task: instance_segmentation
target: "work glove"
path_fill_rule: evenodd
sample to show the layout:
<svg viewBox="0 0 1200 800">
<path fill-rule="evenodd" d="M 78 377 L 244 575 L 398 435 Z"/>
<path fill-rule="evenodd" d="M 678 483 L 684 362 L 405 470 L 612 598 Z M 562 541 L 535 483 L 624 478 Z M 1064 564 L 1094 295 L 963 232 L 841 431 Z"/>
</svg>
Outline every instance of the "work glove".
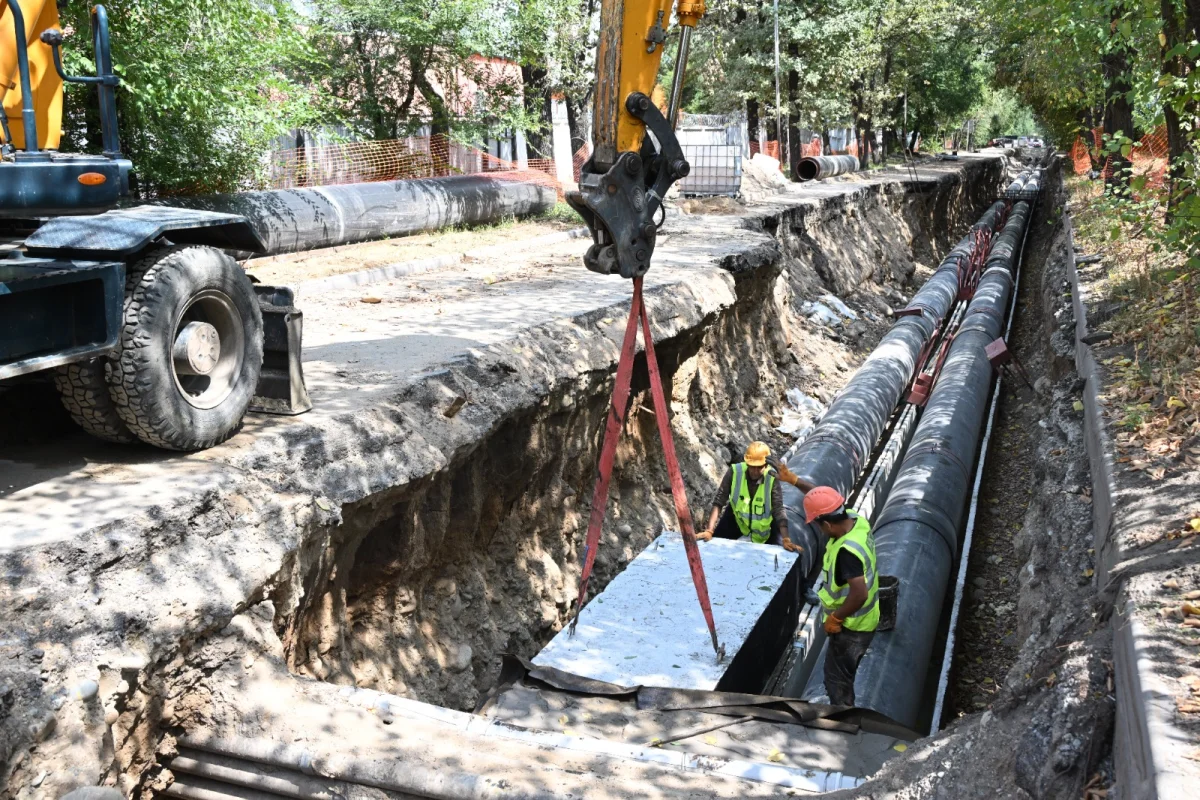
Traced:
<svg viewBox="0 0 1200 800">
<path fill-rule="evenodd" d="M 705 530 L 696 534 L 696 539 L 699 541 L 708 541 L 712 539 L 714 534 L 712 530 Z"/>
<path fill-rule="evenodd" d="M 834 614 L 831 614 L 826 617 L 824 624 L 824 630 L 827 635 L 834 635 L 839 633 L 842 631 L 843 621 Z"/>
<path fill-rule="evenodd" d="M 786 463 L 778 460 L 774 465 L 778 479 L 791 485 L 796 486 L 799 480 L 797 475 L 790 470 Z"/>
<path fill-rule="evenodd" d="M 803 552 L 803 547 L 792 542 L 789 537 L 785 536 L 782 539 L 782 547 L 789 552 L 798 553 Z"/>
</svg>

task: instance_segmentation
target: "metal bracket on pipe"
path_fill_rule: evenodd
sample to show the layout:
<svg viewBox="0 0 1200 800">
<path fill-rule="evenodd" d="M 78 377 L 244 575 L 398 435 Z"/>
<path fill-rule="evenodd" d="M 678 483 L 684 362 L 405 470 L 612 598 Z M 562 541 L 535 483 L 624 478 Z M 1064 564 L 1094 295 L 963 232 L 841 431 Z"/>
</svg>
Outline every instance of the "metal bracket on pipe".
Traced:
<svg viewBox="0 0 1200 800">
<path fill-rule="evenodd" d="M 1003 338 L 998 338 L 985 346 L 985 354 L 993 369 L 999 371 L 1004 369 L 1013 377 L 1018 377 L 1031 389 L 1035 389 L 1020 361 L 1012 351 L 1007 348 L 1007 344 Z"/>
</svg>

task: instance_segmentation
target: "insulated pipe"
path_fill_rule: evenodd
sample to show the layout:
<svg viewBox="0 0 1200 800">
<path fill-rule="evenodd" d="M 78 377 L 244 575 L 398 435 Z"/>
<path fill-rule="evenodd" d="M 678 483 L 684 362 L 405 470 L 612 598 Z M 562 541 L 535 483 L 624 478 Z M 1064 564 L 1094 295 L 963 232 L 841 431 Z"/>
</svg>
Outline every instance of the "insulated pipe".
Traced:
<svg viewBox="0 0 1200 800">
<path fill-rule="evenodd" d="M 994 375 L 984 347 L 1001 335 L 1013 285 L 1013 269 L 1030 212 L 1029 203 L 1017 202 L 988 259 L 986 267 L 887 500 L 874 529 L 879 572 L 899 578 L 900 588 L 895 630 L 877 633 L 858 670 L 856 700 L 859 707 L 873 709 L 910 728 L 918 723 L 929 666 L 973 476 L 972 471 Z M 806 698 L 823 694 L 823 676 L 815 675 L 805 691 Z"/>
<path fill-rule="evenodd" d="M 162 204 L 244 215 L 268 248 L 260 256 L 296 252 L 441 229 L 449 226 L 481 224 L 549 210 L 556 202 L 556 191 L 546 186 L 513 180 L 500 180 L 479 175 L 364 183 L 298 189 L 276 190 L 170 199 Z"/>
<path fill-rule="evenodd" d="M 914 374 L 920 352 L 954 304 L 958 291 L 959 268 L 969 260 L 974 246 L 974 231 L 978 229 L 994 230 L 1005 203 L 999 200 L 989 208 L 966 236 L 959 242 L 908 304 L 909 313 L 901 316 L 835 399 L 818 424 L 788 461 L 789 468 L 800 477 L 818 485 L 832 486 L 847 497 L 861 473 Z M 801 556 L 803 568 L 808 575 L 824 551 L 824 539 L 806 523 L 802 510 L 803 493 L 788 484 L 783 486 L 783 495 L 792 540 L 805 548 Z"/>
<path fill-rule="evenodd" d="M 821 179 L 858 171 L 860 167 L 859 161 L 855 156 L 845 155 L 837 156 L 820 156 L 803 158 L 798 165 L 797 176 L 801 182 Z"/>
</svg>

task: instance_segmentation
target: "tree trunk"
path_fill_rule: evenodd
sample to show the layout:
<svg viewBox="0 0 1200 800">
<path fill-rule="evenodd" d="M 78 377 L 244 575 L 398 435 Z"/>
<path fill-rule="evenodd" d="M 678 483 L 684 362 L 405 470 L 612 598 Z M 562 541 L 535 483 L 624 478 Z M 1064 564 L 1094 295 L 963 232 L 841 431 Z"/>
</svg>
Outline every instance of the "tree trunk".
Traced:
<svg viewBox="0 0 1200 800">
<path fill-rule="evenodd" d="M 755 142 L 759 142 L 759 127 L 760 123 L 759 116 L 759 103 L 757 99 L 750 98 L 746 100 L 746 106 L 748 133 L 750 140 Z"/>
<path fill-rule="evenodd" d="M 797 180 L 799 164 L 802 157 L 801 137 L 799 129 L 799 118 L 798 114 L 799 100 L 799 78 L 798 73 L 793 66 L 788 72 L 787 80 L 788 102 L 788 115 L 787 136 L 789 173 L 792 180 Z M 787 53 L 791 59 L 797 59 L 799 55 L 798 43 L 788 43 Z"/>
<path fill-rule="evenodd" d="M 1168 168 L 1166 178 L 1168 194 L 1168 222 L 1175 206 L 1175 197 L 1174 186 L 1182 175 L 1183 169 L 1182 158 L 1186 149 L 1186 141 L 1181 129 L 1179 115 L 1172 102 L 1172 97 L 1168 93 L 1163 102 L 1164 117 L 1168 143 Z M 1165 39 L 1162 50 L 1163 57 L 1162 72 L 1164 76 L 1177 79 L 1185 76 L 1185 66 L 1181 56 L 1167 57 L 1167 52 L 1181 43 L 1182 35 L 1179 12 L 1173 0 L 1161 0 L 1160 9 Z"/>
<path fill-rule="evenodd" d="M 1102 55 L 1101 61 L 1105 82 L 1105 97 L 1104 128 L 1106 135 L 1113 136 L 1120 134 L 1131 139 L 1134 135 L 1132 108 L 1127 96 L 1131 90 L 1129 68 L 1129 44 L 1121 40 L 1110 51 Z M 1125 186 L 1128 182 L 1130 161 L 1119 152 L 1111 153 L 1111 171 L 1106 183 L 1111 186 Z M 1111 12 L 1112 29 L 1116 30 L 1117 24 L 1123 15 L 1124 5 L 1118 2 Z"/>
<path fill-rule="evenodd" d="M 527 145 L 531 153 L 531 157 L 544 158 L 552 158 L 552 148 L 550 143 L 551 119 L 551 101 L 549 92 L 546 86 L 547 71 L 543 68 L 521 65 L 524 109 L 529 116 L 537 120 L 539 127 L 530 129 L 525 132 Z"/>
</svg>

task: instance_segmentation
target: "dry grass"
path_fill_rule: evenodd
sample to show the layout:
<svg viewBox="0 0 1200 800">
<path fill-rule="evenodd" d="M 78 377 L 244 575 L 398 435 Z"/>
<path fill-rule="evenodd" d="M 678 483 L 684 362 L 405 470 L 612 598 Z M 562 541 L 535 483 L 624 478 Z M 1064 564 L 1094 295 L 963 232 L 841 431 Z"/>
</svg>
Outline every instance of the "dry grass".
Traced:
<svg viewBox="0 0 1200 800">
<path fill-rule="evenodd" d="M 1105 397 L 1113 423 L 1119 462 L 1160 481 L 1171 470 L 1200 467 L 1200 275 L 1183 267 L 1183 255 L 1166 249 L 1156 249 L 1153 226 L 1161 225 L 1161 216 L 1148 222 L 1123 222 L 1103 198 L 1101 185 L 1081 179 L 1068 180 L 1078 244 L 1085 252 L 1103 254 L 1103 274 L 1093 285 L 1108 300 L 1122 305 L 1104 327 L 1114 333 L 1097 354 L 1108 370 L 1109 384 Z"/>
</svg>

